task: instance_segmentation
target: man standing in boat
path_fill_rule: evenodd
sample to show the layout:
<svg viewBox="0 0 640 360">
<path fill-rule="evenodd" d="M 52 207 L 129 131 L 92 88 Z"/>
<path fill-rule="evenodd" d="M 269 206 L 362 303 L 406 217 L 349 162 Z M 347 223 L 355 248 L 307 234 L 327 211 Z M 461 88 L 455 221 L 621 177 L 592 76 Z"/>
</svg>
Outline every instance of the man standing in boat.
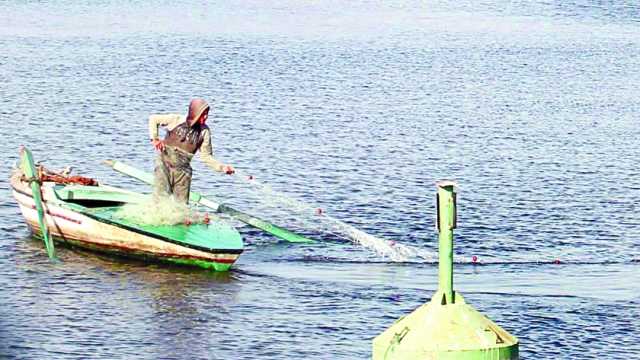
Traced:
<svg viewBox="0 0 640 360">
<path fill-rule="evenodd" d="M 158 115 L 150 115 L 149 120 L 149 133 L 153 146 L 160 152 L 155 164 L 154 195 L 156 197 L 172 195 L 177 202 L 188 203 L 192 175 L 191 160 L 195 153 L 199 151 L 201 159 L 204 163 L 215 171 L 229 174 L 233 174 L 236 170 L 230 165 L 221 163 L 213 157 L 210 131 L 206 123 L 210 107 L 204 99 L 193 99 L 190 103 L 187 115 L 174 114 Z M 159 126 L 164 127 L 168 130 L 164 140 L 159 139 Z"/>
</svg>

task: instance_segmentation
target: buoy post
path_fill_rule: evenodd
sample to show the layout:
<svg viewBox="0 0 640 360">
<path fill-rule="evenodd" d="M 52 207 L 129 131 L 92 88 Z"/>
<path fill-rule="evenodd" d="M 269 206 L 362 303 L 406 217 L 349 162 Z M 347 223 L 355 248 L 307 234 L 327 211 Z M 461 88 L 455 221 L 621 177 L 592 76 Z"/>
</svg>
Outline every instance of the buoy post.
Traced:
<svg viewBox="0 0 640 360">
<path fill-rule="evenodd" d="M 444 296 L 443 300 L 445 304 L 455 303 L 453 288 L 453 230 L 456 226 L 456 202 L 455 183 L 451 181 L 442 181 L 437 183 L 438 187 L 437 194 L 437 226 L 439 234 L 439 290 Z"/>
<path fill-rule="evenodd" d="M 437 183 L 437 222 L 439 245 L 439 281 L 438 290 L 428 302 L 419 307 L 410 314 L 397 321 L 373 340 L 372 356 L 374 360 L 408 359 L 483 360 L 518 360 L 519 346 L 517 338 L 513 336 L 466 303 L 463 297 L 453 289 L 453 229 L 457 227 L 456 205 L 456 182 L 444 180 Z"/>
</svg>

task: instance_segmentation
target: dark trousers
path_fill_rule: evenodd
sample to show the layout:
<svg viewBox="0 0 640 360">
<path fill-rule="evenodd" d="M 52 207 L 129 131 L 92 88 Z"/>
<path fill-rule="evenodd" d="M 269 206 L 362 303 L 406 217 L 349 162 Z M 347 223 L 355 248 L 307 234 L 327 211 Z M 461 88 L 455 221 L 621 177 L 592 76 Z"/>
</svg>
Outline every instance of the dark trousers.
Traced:
<svg viewBox="0 0 640 360">
<path fill-rule="evenodd" d="M 156 159 L 155 163 L 154 178 L 154 189 L 153 193 L 155 198 L 173 196 L 176 202 L 188 204 L 192 174 L 192 169 L 190 165 L 191 156 L 179 150 L 167 146 Z"/>
</svg>

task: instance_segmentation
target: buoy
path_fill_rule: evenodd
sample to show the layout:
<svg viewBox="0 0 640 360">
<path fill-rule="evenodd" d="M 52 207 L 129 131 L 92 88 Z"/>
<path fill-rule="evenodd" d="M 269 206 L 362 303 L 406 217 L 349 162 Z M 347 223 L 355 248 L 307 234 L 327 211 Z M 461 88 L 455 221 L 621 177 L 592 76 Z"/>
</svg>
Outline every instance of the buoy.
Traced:
<svg viewBox="0 0 640 360">
<path fill-rule="evenodd" d="M 477 263 L 478 259 L 479 258 L 475 255 L 472 256 L 472 261 L 473 263 Z"/>
<path fill-rule="evenodd" d="M 553 263 L 555 264 L 559 264 L 562 262 L 558 259 L 555 259 Z"/>
<path fill-rule="evenodd" d="M 317 216 L 318 215 L 322 215 L 323 214 L 323 210 L 320 208 L 319 207 L 316 211 Z"/>
<path fill-rule="evenodd" d="M 453 290 L 453 230 L 456 226 L 456 194 L 454 188 L 457 184 L 452 181 L 439 181 L 437 185 L 438 191 L 437 214 L 437 226 L 439 233 L 439 287 L 431 301 L 421 306 L 405 317 L 397 321 L 373 340 L 373 360 L 406 359 L 465 359 L 495 360 L 518 359 L 519 344 L 517 338 L 513 336 L 466 303 L 463 297 Z"/>
<path fill-rule="evenodd" d="M 248 178 L 248 180 L 253 180 L 254 179 L 253 175 L 249 175 Z"/>
</svg>

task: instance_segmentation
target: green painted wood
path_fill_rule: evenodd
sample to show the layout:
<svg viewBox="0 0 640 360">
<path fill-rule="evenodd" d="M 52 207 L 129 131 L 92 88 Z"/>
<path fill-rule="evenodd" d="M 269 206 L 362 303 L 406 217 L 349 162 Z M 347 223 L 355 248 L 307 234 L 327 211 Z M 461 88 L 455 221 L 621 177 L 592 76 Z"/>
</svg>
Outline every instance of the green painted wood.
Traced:
<svg viewBox="0 0 640 360">
<path fill-rule="evenodd" d="M 290 242 L 299 243 L 313 243 L 316 241 L 292 232 L 288 230 L 246 213 L 240 211 L 223 204 L 219 204 L 204 197 L 202 195 L 192 191 L 190 194 L 190 201 L 211 208 L 215 211 L 229 215 L 240 221 L 269 233 L 279 238 Z M 150 185 L 154 183 L 153 175 L 140 170 L 119 161 L 109 160 L 103 162 L 115 170 L 129 176 L 133 177 Z"/>
<path fill-rule="evenodd" d="M 54 191 L 59 199 L 64 201 L 83 200 L 113 201 L 127 203 L 140 203 L 149 199 L 145 195 L 121 190 L 111 187 L 107 188 L 100 186 L 66 185 L 68 186 L 55 186 Z"/>
<path fill-rule="evenodd" d="M 210 252 L 221 251 L 228 251 L 233 253 L 237 253 L 243 251 L 243 242 L 241 236 L 237 230 L 231 226 L 222 222 L 213 221 L 208 224 L 196 224 L 154 225 L 140 224 L 115 216 L 115 214 L 119 209 L 119 207 L 106 207 L 104 208 L 86 209 L 83 213 L 108 223 L 144 234 L 153 236 L 178 244 Z"/>
<path fill-rule="evenodd" d="M 48 256 L 53 260 L 55 257 L 55 248 L 49 232 L 44 218 L 45 214 L 42 201 L 40 185 L 32 154 L 26 147 L 21 147 L 21 169 L 26 177 L 29 181 L 38 217 L 38 221 Z"/>
</svg>

